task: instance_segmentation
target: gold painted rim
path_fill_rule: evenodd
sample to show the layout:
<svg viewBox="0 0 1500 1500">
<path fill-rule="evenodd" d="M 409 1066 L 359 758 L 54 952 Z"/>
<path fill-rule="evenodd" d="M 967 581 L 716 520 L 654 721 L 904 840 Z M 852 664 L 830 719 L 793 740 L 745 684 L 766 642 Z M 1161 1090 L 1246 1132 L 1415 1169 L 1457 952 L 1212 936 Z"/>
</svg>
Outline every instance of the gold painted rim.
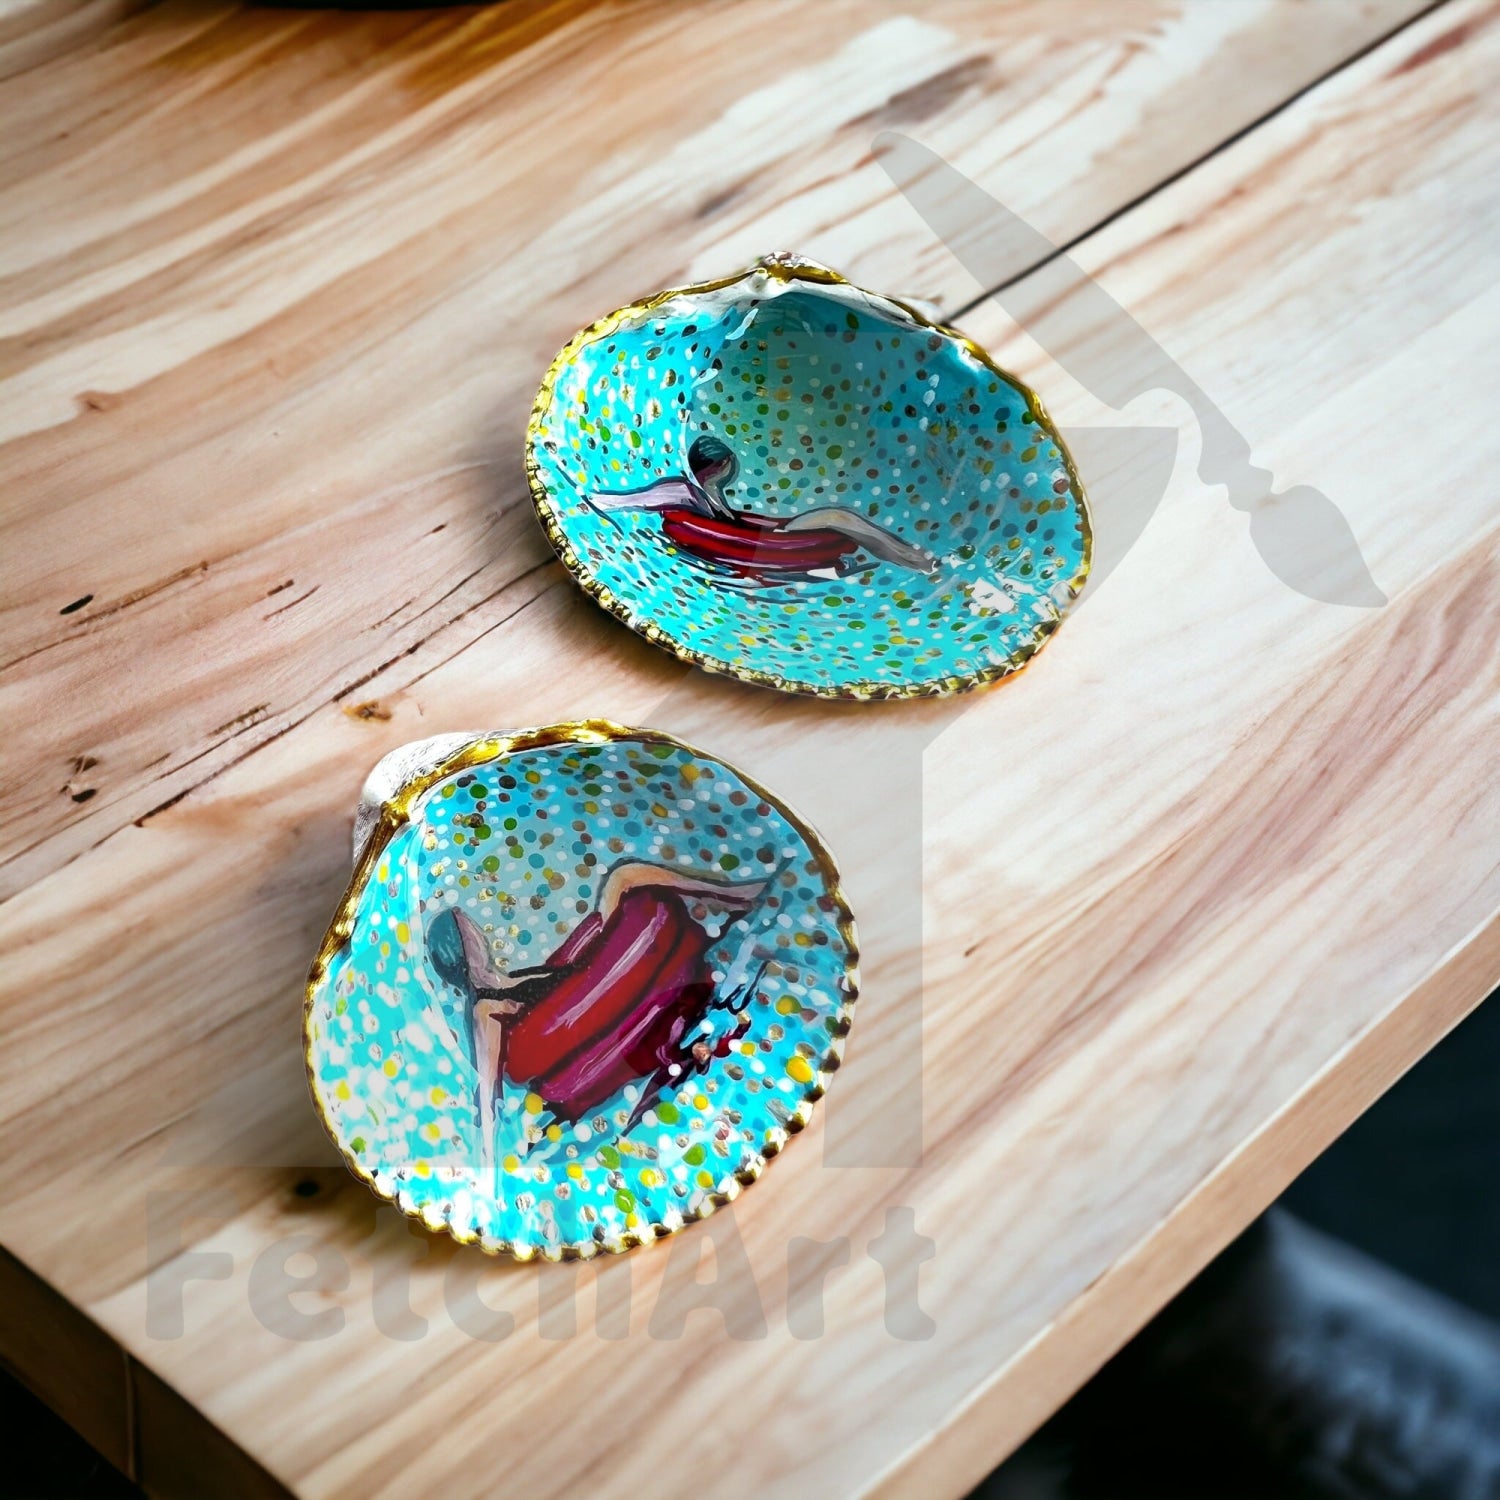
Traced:
<svg viewBox="0 0 1500 1500">
<path fill-rule="evenodd" d="M 557 354 L 543 378 L 526 428 L 525 465 L 534 508 L 553 551 L 585 592 L 629 629 L 682 661 L 707 671 L 790 693 L 835 700 L 871 701 L 946 696 L 967 692 L 1013 675 L 1029 662 L 1061 624 L 1065 614 L 1086 583 L 1092 563 L 1093 531 L 1089 504 L 1072 455 L 1040 397 L 1031 387 L 998 364 L 983 347 L 954 327 L 935 321 L 907 302 L 861 287 L 829 268 L 796 255 L 782 253 L 764 257 L 746 269 L 729 276 L 662 291 L 621 308 L 581 330 Z M 838 686 L 802 681 L 737 665 L 694 649 L 637 611 L 593 574 L 567 539 L 559 512 L 541 475 L 537 449 L 559 377 L 581 348 L 616 331 L 624 321 L 646 315 L 669 300 L 718 292 L 761 274 L 780 281 L 849 288 L 955 344 L 1022 394 L 1034 423 L 1045 431 L 1060 452 L 1077 504 L 1084 552 L 1078 571 L 1067 581 L 1068 599 L 1053 619 L 1037 623 L 1030 639 L 999 664 L 972 673 L 947 675 L 914 683 L 861 682 Z"/>
<path fill-rule="evenodd" d="M 410 779 L 382 805 L 379 819 L 361 851 L 348 886 L 323 939 L 306 981 L 303 1012 L 304 1063 L 315 1112 L 352 1174 L 379 1199 L 432 1232 L 445 1232 L 461 1245 L 475 1246 L 491 1256 L 509 1255 L 519 1262 L 588 1260 L 601 1253 L 619 1253 L 666 1238 L 734 1200 L 809 1122 L 832 1074 L 838 1070 L 859 990 L 859 952 L 855 923 L 834 858 L 816 831 L 778 795 L 728 761 L 662 731 L 633 728 L 605 719 L 591 719 L 483 736 L 460 748 L 433 769 Z M 326 982 L 330 962 L 351 941 L 357 905 L 379 860 L 395 834 L 407 825 L 416 802 L 441 781 L 468 768 L 500 760 L 513 753 L 557 745 L 614 743 L 624 741 L 664 744 L 726 767 L 751 791 L 774 806 L 798 833 L 817 862 L 837 912 L 838 930 L 847 950 L 835 1029 L 814 1076 L 785 1125 L 776 1127 L 753 1160 L 672 1227 L 656 1223 L 605 1242 L 591 1240 L 555 1246 L 509 1241 L 486 1241 L 479 1233 L 461 1234 L 445 1219 L 431 1217 L 379 1188 L 370 1172 L 346 1145 L 329 1114 L 314 1071 L 313 1013 L 318 990 Z"/>
</svg>

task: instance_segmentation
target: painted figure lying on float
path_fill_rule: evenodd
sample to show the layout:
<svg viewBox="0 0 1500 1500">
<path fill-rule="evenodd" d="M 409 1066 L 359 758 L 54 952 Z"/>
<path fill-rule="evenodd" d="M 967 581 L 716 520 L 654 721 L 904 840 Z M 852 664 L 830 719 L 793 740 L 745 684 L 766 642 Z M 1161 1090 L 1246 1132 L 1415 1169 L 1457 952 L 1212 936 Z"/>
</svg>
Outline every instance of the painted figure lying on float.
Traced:
<svg viewBox="0 0 1500 1500">
<path fill-rule="evenodd" d="M 600 512 L 656 512 L 664 537 L 686 555 L 719 571 L 727 571 L 755 584 L 783 583 L 801 577 L 837 578 L 866 565 L 860 554 L 928 575 L 939 566 L 933 555 L 856 512 L 842 507 L 819 507 L 790 518 L 769 517 L 731 506 L 723 494 L 738 474 L 739 463 L 731 449 L 718 438 L 702 435 L 692 444 L 688 455 L 689 475 L 666 477 L 638 490 L 594 493 L 589 502 Z"/>
<path fill-rule="evenodd" d="M 714 908 L 732 918 L 747 914 L 769 887 L 766 880 L 732 883 L 636 859 L 612 867 L 601 886 L 595 906 L 542 965 L 502 972 L 493 964 L 486 936 L 469 916 L 452 907 L 438 914 L 427 931 L 428 951 L 437 974 L 466 994 L 479 1087 L 480 1140 L 490 1142 L 496 1099 L 506 1082 L 538 1094 L 556 1121 L 577 1121 L 631 1082 L 643 1082 L 624 1135 L 664 1093 L 727 1054 L 749 1026 L 747 1010 L 761 972 L 717 994 L 708 959 L 719 940 L 694 913 Z M 702 1024 L 712 1011 L 728 1013 L 722 1032 Z"/>
</svg>

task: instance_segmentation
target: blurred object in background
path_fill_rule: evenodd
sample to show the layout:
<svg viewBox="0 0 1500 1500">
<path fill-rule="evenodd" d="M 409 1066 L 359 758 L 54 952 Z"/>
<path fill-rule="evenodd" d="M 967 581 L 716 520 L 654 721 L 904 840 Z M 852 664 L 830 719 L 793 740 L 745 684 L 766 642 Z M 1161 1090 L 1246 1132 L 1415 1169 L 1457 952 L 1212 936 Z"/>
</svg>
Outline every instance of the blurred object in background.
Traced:
<svg viewBox="0 0 1500 1500">
<path fill-rule="evenodd" d="M 1500 1153 L 1500 997 L 1492 996 L 1311 1167 L 1270 1212 L 1227 1250 L 1028 1443 L 974 1492 L 977 1500 L 1371 1500 L 1498 1500 L 1500 1486 Z"/>
<path fill-rule="evenodd" d="M 1498 992 L 1481 1006 L 1293 1183 L 1280 1202 L 1303 1220 L 1349 1242 L 1400 1271 L 1500 1322 L 1500 996 Z"/>
</svg>

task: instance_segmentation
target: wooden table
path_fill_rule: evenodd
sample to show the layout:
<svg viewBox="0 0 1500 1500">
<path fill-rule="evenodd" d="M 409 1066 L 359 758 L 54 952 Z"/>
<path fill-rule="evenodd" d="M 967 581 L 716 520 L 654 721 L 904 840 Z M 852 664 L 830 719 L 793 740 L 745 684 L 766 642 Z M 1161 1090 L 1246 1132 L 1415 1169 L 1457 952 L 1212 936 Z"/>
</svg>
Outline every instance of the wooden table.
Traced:
<svg viewBox="0 0 1500 1500">
<path fill-rule="evenodd" d="M 160 1496 L 960 1495 L 1049 1413 L 1500 977 L 1500 509 L 1495 398 L 1500 327 L 1500 8 L 1473 0 L 1114 0 L 660 3 L 512 0 L 484 10 L 327 14 L 182 1 L 50 0 L 0 16 L 0 640 L 5 772 L 1 779 L 0 1352 L 101 1450 Z M 349 818 L 363 773 L 386 748 L 438 730 L 544 723 L 591 714 L 656 725 L 712 746 L 792 798 L 838 850 L 863 930 L 865 987 L 847 1061 L 816 1124 L 735 1207 L 670 1244 L 584 1269 L 501 1265 L 409 1230 L 339 1169 L 309 1106 L 298 1047 L 302 976 L 348 871 Z M 1131 552 L 1020 680 L 969 699 L 842 710 L 687 673 L 589 604 L 551 558 L 529 508 L 520 458 L 523 419 L 546 361 L 576 326 L 648 289 L 736 267 L 770 248 L 795 248 L 879 289 L 931 299 L 1043 392 L 1064 428 L 1165 426 L 1182 437 L 1164 499 Z M 1197 424 L 1178 398 L 1146 395 L 1111 413 L 999 311 L 892 186 L 870 146 L 888 128 L 928 144 L 1073 255 L 1213 396 L 1281 486 L 1315 484 L 1338 503 L 1389 603 L 1375 610 L 1316 603 L 1278 581 L 1254 553 L 1245 516 L 1196 476 Z M 486 1340 L 454 1324 L 454 1287 L 498 1310 Z M 1125 458 L 1087 473 L 1104 531 Z M 891 829 L 918 830 L 905 860 L 890 858 Z M 912 916 L 919 855 L 926 924 Z"/>
</svg>

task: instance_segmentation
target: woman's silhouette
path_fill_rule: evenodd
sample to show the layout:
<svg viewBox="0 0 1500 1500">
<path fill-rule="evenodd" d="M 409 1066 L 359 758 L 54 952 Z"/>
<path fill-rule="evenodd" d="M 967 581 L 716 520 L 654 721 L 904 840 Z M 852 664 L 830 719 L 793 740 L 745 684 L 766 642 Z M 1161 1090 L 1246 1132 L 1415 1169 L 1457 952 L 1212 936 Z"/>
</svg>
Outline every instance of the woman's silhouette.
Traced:
<svg viewBox="0 0 1500 1500">
<path fill-rule="evenodd" d="M 700 436 L 691 446 L 688 456 L 689 475 L 667 477 L 639 490 L 592 494 L 589 502 L 601 512 L 642 511 L 658 513 L 663 536 L 686 555 L 710 567 L 761 584 L 785 582 L 801 576 L 838 577 L 865 565 L 860 554 L 922 573 L 932 573 L 938 565 L 935 556 L 852 510 L 841 507 L 818 507 L 786 520 L 731 507 L 723 492 L 738 474 L 738 460 L 726 444 L 713 436 Z"/>
<path fill-rule="evenodd" d="M 468 915 L 448 907 L 430 924 L 426 942 L 437 974 L 467 995 L 476 1069 L 482 1138 L 488 1153 L 497 1093 L 506 1080 L 539 1095 L 558 1121 L 576 1121 L 636 1079 L 644 1082 L 627 1131 L 666 1087 L 721 1055 L 749 1023 L 744 1011 L 755 981 L 717 998 L 708 957 L 719 941 L 694 914 L 694 908 L 717 908 L 730 916 L 747 913 L 766 888 L 764 879 L 734 884 L 641 861 L 627 861 L 612 868 L 601 885 L 595 907 L 542 965 L 503 972 L 494 966 L 484 934 Z M 700 1025 L 712 1010 L 728 1011 L 734 1018 L 722 1036 Z"/>
</svg>

